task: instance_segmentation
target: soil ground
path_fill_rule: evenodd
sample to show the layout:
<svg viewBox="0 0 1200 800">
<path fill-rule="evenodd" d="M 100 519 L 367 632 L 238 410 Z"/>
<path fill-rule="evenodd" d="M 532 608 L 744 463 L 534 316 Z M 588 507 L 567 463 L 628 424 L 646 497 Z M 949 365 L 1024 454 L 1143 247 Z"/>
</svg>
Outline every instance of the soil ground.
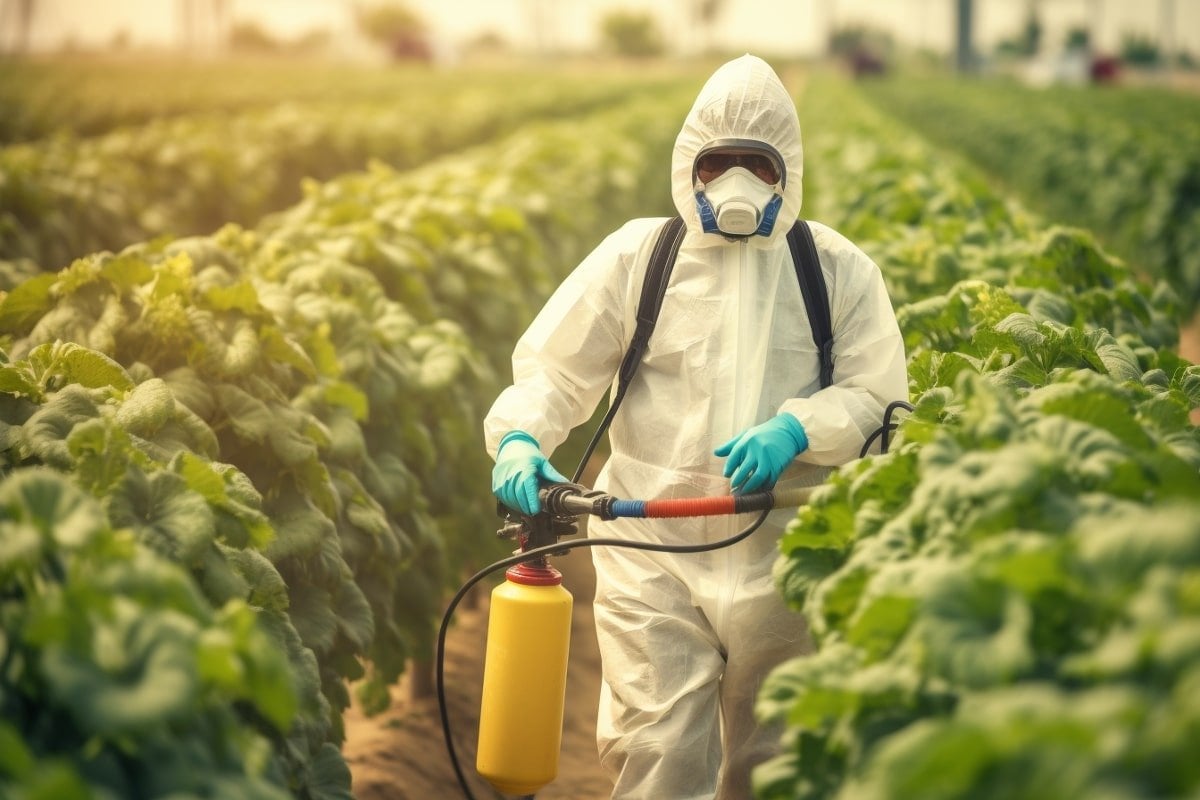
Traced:
<svg viewBox="0 0 1200 800">
<path fill-rule="evenodd" d="M 1179 356 L 1194 364 L 1200 363 L 1200 312 L 1193 319 L 1190 324 L 1182 330 L 1179 348 Z M 1196 408 L 1191 415 L 1191 422 L 1195 425 L 1200 425 L 1200 408 Z"/>
<path fill-rule="evenodd" d="M 1182 331 L 1179 352 L 1180 356 L 1193 363 L 1200 363 L 1200 314 L 1198 314 L 1186 328 Z"/>
</svg>

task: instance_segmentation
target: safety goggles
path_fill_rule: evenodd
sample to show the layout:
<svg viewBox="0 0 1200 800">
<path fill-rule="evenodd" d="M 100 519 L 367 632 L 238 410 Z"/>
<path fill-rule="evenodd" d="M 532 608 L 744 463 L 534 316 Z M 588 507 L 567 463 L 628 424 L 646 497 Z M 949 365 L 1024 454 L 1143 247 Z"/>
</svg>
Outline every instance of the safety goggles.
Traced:
<svg viewBox="0 0 1200 800">
<path fill-rule="evenodd" d="M 705 185 L 733 167 L 743 167 L 769 185 L 776 185 L 783 180 L 785 173 L 780 159 L 774 149 L 757 142 L 734 140 L 725 140 L 711 143 L 698 154 L 695 163 L 695 178 Z"/>
</svg>

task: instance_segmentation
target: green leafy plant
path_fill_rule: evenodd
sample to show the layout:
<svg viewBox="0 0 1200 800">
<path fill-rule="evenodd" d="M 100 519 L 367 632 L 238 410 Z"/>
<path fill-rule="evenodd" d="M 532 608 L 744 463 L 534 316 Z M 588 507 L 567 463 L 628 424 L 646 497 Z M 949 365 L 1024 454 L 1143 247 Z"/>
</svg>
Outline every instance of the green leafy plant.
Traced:
<svg viewBox="0 0 1200 800">
<path fill-rule="evenodd" d="M 1010 215 L 980 187 L 955 189 L 953 169 L 882 119 L 865 113 L 828 140 L 843 154 L 871 154 L 864 162 L 830 152 L 829 163 L 867 165 L 889 159 L 896 174 L 934 175 L 942 191 L 910 196 L 926 179 L 895 180 L 886 189 L 866 181 L 864 204 L 910 210 L 901 221 L 863 223 L 863 244 L 910 301 L 897 308 L 909 353 L 914 408 L 901 425 L 890 452 L 844 466 L 801 510 L 783 537 L 777 575 L 782 592 L 807 620 L 817 651 L 775 670 L 759 697 L 761 715 L 786 722 L 785 753 L 755 772 L 757 795 L 764 798 L 1057 797 L 1185 796 L 1200 784 L 1186 751 L 1198 728 L 1191 704 L 1180 700 L 1195 684 L 1193 632 L 1200 609 L 1191 597 L 1200 551 L 1200 436 L 1188 416 L 1200 403 L 1200 370 L 1172 352 L 1172 325 L 1161 296 L 1138 284 L 1085 233 L 1063 228 L 1040 229 L 1017 209 Z M 856 220 L 861 207 L 845 177 L 819 199 Z M 836 99 L 844 122 L 853 104 L 844 92 Z M 943 219 L 946 196 L 963 220 Z M 906 294 L 910 285 L 941 289 L 925 296 Z M 855 134 L 876 142 L 859 148 Z"/>
<path fill-rule="evenodd" d="M 159 796 L 178 793 L 269 798 L 289 797 L 281 766 L 270 742 L 288 730 L 299 708 L 287 660 L 256 622 L 257 612 L 242 600 L 232 599 L 216 607 L 207 601 L 184 568 L 145 543 L 138 531 L 110 525 L 101 504 L 60 474 L 41 467 L 9 472 L 0 485 L 0 611 L 5 635 L 0 640 L 0 707 L 3 711 L 0 789 L 16 796 L 94 797 Z"/>
</svg>

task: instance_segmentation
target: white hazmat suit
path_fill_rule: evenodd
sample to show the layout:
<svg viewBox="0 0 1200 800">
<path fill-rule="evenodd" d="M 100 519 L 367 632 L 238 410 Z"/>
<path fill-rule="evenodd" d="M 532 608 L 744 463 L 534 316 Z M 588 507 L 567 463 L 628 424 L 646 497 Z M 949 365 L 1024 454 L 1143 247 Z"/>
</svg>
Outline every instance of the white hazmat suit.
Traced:
<svg viewBox="0 0 1200 800">
<path fill-rule="evenodd" d="M 802 143 L 795 105 L 772 68 L 748 54 L 721 66 L 704 85 L 677 138 L 672 159 L 672 195 L 687 228 L 648 351 L 609 430 L 611 454 L 595 486 L 623 500 L 727 495 L 731 486 L 713 449 L 740 432 L 785 411 L 800 420 L 810 444 L 775 484 L 780 490 L 820 482 L 832 467 L 856 458 L 889 401 L 908 399 L 903 341 L 879 269 L 863 252 L 828 226 L 810 222 L 829 294 L 834 336 L 834 383 L 821 390 L 818 354 L 785 235 L 801 206 Z M 803 617 L 787 609 L 771 578 L 779 534 L 796 511 L 782 508 L 769 516 L 764 526 L 736 546 L 704 554 L 674 555 L 614 548 L 592 549 L 597 578 L 594 610 L 604 671 L 597 732 L 602 762 L 615 782 L 614 799 L 750 798 L 750 769 L 777 751 L 780 731 L 759 725 L 752 714 L 756 694 L 770 668 L 810 647 Z M 632 220 L 606 238 L 559 287 L 515 346 L 512 384 L 499 395 L 485 421 L 486 446 L 494 458 L 500 438 L 512 430 L 526 431 L 551 455 L 573 428 L 587 421 L 608 390 L 632 336 L 642 280 L 662 217 Z M 702 231 L 692 182 L 695 157 L 706 144 L 729 138 L 766 142 L 783 157 L 787 176 L 779 219 L 770 235 L 735 240 Z M 684 519 L 591 521 L 590 535 L 690 544 L 732 537 L 755 517 L 744 515 Z"/>
</svg>

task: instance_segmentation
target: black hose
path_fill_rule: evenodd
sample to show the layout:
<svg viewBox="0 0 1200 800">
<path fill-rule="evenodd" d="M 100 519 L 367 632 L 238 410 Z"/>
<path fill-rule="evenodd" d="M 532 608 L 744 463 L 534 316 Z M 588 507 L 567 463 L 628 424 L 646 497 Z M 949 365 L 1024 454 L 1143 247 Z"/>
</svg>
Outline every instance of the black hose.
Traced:
<svg viewBox="0 0 1200 800">
<path fill-rule="evenodd" d="M 883 417 L 883 424 L 867 438 L 860 452 L 860 457 L 865 457 L 876 440 L 881 439 L 881 453 L 887 453 L 889 448 L 889 433 L 899 426 L 891 421 L 891 417 L 898 408 L 903 408 L 910 412 L 913 410 L 913 406 L 905 401 L 893 401 L 886 407 Z"/>
<path fill-rule="evenodd" d="M 468 800 L 475 800 L 456 755 L 449 718 L 444 685 L 444 660 L 446 635 L 454 611 L 470 589 L 481 580 L 494 572 L 524 562 L 582 547 L 604 546 L 682 554 L 705 552 L 731 546 L 743 540 L 760 527 L 773 509 L 765 508 L 755 521 L 734 536 L 708 544 L 686 545 L 669 545 L 612 538 L 589 538 L 552 544 L 522 552 L 495 562 L 482 569 L 465 582 L 452 599 L 443 616 L 438 636 L 436 656 L 436 685 L 443 732 L 449 756 L 460 786 Z"/>
</svg>

